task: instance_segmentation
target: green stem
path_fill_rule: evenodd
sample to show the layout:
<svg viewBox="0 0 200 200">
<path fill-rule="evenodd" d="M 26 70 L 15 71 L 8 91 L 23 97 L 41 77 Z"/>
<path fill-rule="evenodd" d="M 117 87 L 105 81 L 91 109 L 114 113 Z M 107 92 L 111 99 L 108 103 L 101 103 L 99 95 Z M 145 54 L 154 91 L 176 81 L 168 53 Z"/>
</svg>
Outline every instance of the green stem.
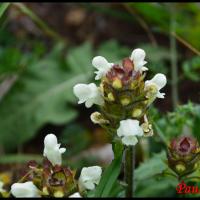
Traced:
<svg viewBox="0 0 200 200">
<path fill-rule="evenodd" d="M 135 148 L 134 146 L 130 146 L 125 149 L 125 160 L 124 167 L 125 181 L 127 186 L 126 189 L 126 197 L 133 197 L 134 184 L 133 182 L 134 176 L 135 160 Z"/>
<path fill-rule="evenodd" d="M 177 57 L 176 39 L 172 34 L 170 34 L 170 42 L 171 66 L 171 77 L 172 81 L 171 83 L 172 99 L 173 109 L 175 109 L 177 105 L 179 100 L 178 95 L 178 74 Z M 170 17 L 171 15 L 170 24 L 170 32 L 172 33 L 175 32 L 176 22 L 175 18 L 175 14 L 176 10 L 174 9 L 174 5 L 169 5 L 170 7 Z"/>
</svg>

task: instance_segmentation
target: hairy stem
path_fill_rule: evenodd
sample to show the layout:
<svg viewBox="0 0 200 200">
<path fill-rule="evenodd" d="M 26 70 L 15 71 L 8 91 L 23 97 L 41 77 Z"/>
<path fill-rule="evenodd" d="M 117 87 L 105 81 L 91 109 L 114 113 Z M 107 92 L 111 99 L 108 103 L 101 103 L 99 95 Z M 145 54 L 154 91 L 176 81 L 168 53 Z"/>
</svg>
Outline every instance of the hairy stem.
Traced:
<svg viewBox="0 0 200 200">
<path fill-rule="evenodd" d="M 126 190 L 126 197 L 133 197 L 134 183 L 133 181 L 134 177 L 135 160 L 135 148 L 134 146 L 130 146 L 125 149 L 125 158 L 124 169 L 125 181 L 127 185 Z"/>
</svg>

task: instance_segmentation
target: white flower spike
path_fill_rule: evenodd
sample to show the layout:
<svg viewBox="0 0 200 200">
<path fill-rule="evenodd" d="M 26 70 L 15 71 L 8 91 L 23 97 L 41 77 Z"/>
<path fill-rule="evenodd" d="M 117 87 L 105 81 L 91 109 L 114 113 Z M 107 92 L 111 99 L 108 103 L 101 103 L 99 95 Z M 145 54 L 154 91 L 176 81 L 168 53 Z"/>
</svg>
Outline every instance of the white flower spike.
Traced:
<svg viewBox="0 0 200 200">
<path fill-rule="evenodd" d="M 32 181 L 27 181 L 29 182 L 21 183 L 14 183 L 11 187 L 11 192 L 14 197 L 20 198 L 24 198 L 28 197 L 30 198 L 37 197 L 41 197 L 40 195 L 40 191 L 38 189 L 33 183 Z"/>
<path fill-rule="evenodd" d="M 139 122 L 138 120 L 126 119 L 128 120 L 124 120 L 120 121 L 120 125 L 118 129 L 117 130 L 117 135 L 122 138 L 122 143 L 128 146 L 131 145 L 136 145 L 138 142 L 138 140 L 136 136 L 141 136 L 143 135 L 143 131 L 141 127 L 139 126 Z"/>
<path fill-rule="evenodd" d="M 4 183 L 1 181 L 0 182 L 0 193 L 6 192 L 5 191 L 3 188 Z"/>
<path fill-rule="evenodd" d="M 81 196 L 79 192 L 77 192 L 69 196 L 69 198 L 81 198 Z"/>
<path fill-rule="evenodd" d="M 101 178 L 102 171 L 101 167 L 97 166 L 93 166 L 91 167 L 84 167 L 81 172 L 81 174 L 79 178 L 79 186 L 81 190 L 87 189 L 88 190 L 93 190 L 95 187 L 96 184 L 97 186 Z"/>
<path fill-rule="evenodd" d="M 90 108 L 93 104 L 102 105 L 104 104 L 104 100 L 101 94 L 101 92 L 99 88 L 93 83 L 89 83 L 91 84 L 76 84 L 73 89 L 74 94 L 79 98 L 78 104 L 80 104 L 85 102 L 85 106 L 88 108 Z"/>
<path fill-rule="evenodd" d="M 61 165 L 62 163 L 62 155 L 66 150 L 66 148 L 60 148 L 60 145 L 62 144 L 58 144 L 57 139 L 57 137 L 53 134 L 49 134 L 45 137 L 44 142 L 44 149 L 43 154 L 52 164 L 52 165 L 56 166 L 54 165 Z"/>
<path fill-rule="evenodd" d="M 104 57 L 100 56 L 97 56 L 93 58 L 92 63 L 92 64 L 98 71 L 95 72 L 95 74 L 97 74 L 95 78 L 95 80 L 99 80 L 100 79 L 104 76 L 105 76 L 108 71 L 112 68 L 113 64 L 114 63 L 109 63 Z"/>
<path fill-rule="evenodd" d="M 134 70 L 136 71 L 140 71 L 140 74 L 143 70 L 144 71 L 148 70 L 148 68 L 143 66 L 147 63 L 145 60 L 144 61 L 146 55 L 145 51 L 142 49 L 138 48 L 134 50 L 133 50 L 131 55 L 130 58 L 133 61 L 134 65 Z"/>
<path fill-rule="evenodd" d="M 167 81 L 166 76 L 163 74 L 159 73 L 157 74 L 150 80 L 145 81 L 145 88 L 147 88 L 149 86 L 153 85 L 157 88 L 157 92 L 156 97 L 159 98 L 164 98 L 165 93 L 160 93 L 160 89 L 161 89 L 166 85 Z"/>
</svg>

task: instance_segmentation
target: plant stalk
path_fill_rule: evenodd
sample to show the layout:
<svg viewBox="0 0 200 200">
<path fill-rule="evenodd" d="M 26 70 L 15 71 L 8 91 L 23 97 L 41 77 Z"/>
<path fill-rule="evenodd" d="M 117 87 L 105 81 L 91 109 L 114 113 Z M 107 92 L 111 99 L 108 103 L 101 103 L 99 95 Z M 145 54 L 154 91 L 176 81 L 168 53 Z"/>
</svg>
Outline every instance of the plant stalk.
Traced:
<svg viewBox="0 0 200 200">
<path fill-rule="evenodd" d="M 130 146 L 125 149 L 125 157 L 124 170 L 125 182 L 127 185 L 125 193 L 126 197 L 133 197 L 134 185 L 134 180 L 133 182 L 134 176 L 135 160 L 135 148 L 134 146 Z"/>
<path fill-rule="evenodd" d="M 177 54 L 176 39 L 171 33 L 170 35 L 170 45 L 171 63 L 171 73 L 172 85 L 171 83 L 172 99 L 173 109 L 175 109 L 178 104 L 179 99 L 178 94 L 178 73 L 177 58 Z M 172 33 L 175 32 L 176 22 L 175 15 L 176 11 L 174 7 L 174 5 L 169 5 L 170 7 L 171 18 L 170 21 L 170 32 Z"/>
</svg>

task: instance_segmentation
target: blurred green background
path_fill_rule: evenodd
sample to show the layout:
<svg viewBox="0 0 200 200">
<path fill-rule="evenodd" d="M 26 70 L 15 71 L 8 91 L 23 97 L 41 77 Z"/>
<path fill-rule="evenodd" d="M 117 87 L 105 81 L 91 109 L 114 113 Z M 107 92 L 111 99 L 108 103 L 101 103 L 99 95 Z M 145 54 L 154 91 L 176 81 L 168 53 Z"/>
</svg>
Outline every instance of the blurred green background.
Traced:
<svg viewBox="0 0 200 200">
<path fill-rule="evenodd" d="M 154 124 L 155 138 L 145 139 L 137 146 L 136 196 L 176 196 L 176 181 L 169 179 L 159 179 L 154 176 L 166 166 L 161 161 L 166 159 L 162 142 L 167 143 L 173 138 L 182 134 L 191 134 L 199 140 L 200 118 L 200 3 L 194 3 L 0 3 L 0 168 L 1 174 L 7 171 L 15 173 L 16 169 L 20 169 L 24 163 L 31 159 L 41 160 L 43 148 L 43 139 L 46 134 L 53 133 L 57 135 L 60 142 L 66 146 L 67 150 L 64 156 L 64 161 L 68 166 L 80 168 L 87 165 L 100 163 L 105 166 L 113 157 L 106 133 L 90 121 L 90 114 L 98 108 L 94 107 L 87 109 L 82 105 L 77 105 L 77 100 L 71 90 L 76 83 L 88 83 L 94 81 L 94 69 L 91 63 L 92 58 L 97 55 L 105 56 L 112 63 L 130 55 L 131 51 L 136 48 L 142 48 L 146 51 L 149 71 L 147 78 L 152 78 L 155 73 L 163 73 L 167 76 L 168 82 L 164 90 L 167 98 L 155 102 L 150 111 L 150 120 Z"/>
</svg>

